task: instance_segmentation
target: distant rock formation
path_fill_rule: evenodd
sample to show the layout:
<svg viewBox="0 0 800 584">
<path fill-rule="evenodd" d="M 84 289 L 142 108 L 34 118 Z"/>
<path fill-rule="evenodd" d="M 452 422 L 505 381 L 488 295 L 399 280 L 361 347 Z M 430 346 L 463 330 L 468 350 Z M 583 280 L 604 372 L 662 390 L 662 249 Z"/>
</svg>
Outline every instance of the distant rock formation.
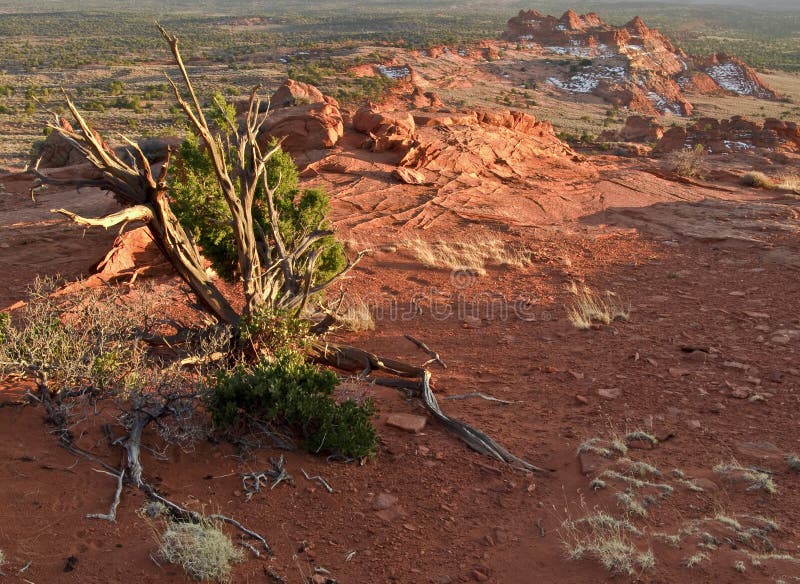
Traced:
<svg viewBox="0 0 800 584">
<path fill-rule="evenodd" d="M 760 148 L 768 149 L 775 152 L 787 152 L 796 153 L 800 152 L 800 127 L 797 123 L 768 118 L 762 125 L 741 116 L 735 116 L 729 119 L 718 120 L 713 118 L 701 118 L 687 128 L 675 127 L 665 132 L 651 153 L 656 156 L 682 149 L 690 149 L 700 144 L 710 153 L 731 153 L 742 152 Z"/>
<path fill-rule="evenodd" d="M 523 11 L 509 20 L 502 38 L 531 46 L 536 44 L 555 54 L 582 57 L 591 62 L 578 64 L 565 76 L 548 78 L 549 85 L 566 92 L 598 95 L 610 103 L 651 115 L 668 112 L 679 115 L 690 115 L 693 108 L 683 92 L 748 95 L 773 100 L 779 96 L 762 82 L 754 71 L 737 58 L 722 54 L 704 58 L 691 57 L 675 47 L 668 38 L 656 30 L 648 28 L 639 16 L 619 28 L 603 22 L 596 13 L 580 15 L 570 9 L 559 18 L 544 15 L 534 10 Z"/>
<path fill-rule="evenodd" d="M 655 142 L 662 138 L 664 134 L 664 129 L 658 122 L 656 118 L 636 115 L 632 115 L 627 118 L 623 127 L 617 131 L 605 131 L 598 136 L 598 140 L 602 142 L 624 142 L 647 143 Z"/>
</svg>

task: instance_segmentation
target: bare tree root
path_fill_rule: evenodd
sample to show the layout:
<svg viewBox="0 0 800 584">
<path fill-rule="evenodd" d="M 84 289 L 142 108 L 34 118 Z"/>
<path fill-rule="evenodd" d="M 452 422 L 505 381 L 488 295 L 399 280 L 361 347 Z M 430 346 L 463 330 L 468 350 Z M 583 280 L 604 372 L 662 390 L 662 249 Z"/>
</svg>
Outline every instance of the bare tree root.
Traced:
<svg viewBox="0 0 800 584">
<path fill-rule="evenodd" d="M 74 444 L 72 435 L 67 428 L 67 416 L 66 409 L 59 395 L 52 395 L 48 388 L 46 372 L 39 371 L 37 382 L 39 397 L 46 411 L 46 421 L 55 427 L 55 432 L 59 437 L 59 444 L 69 452 L 98 464 L 105 469 L 98 471 L 117 478 L 117 486 L 108 514 L 88 514 L 86 518 L 93 518 L 114 522 L 121 497 L 124 483 L 128 481 L 144 492 L 149 498 L 164 505 L 175 518 L 199 523 L 206 519 L 222 521 L 236 528 L 249 537 L 258 541 L 271 556 L 272 550 L 267 541 L 262 535 L 246 527 L 236 520 L 221 514 L 203 516 L 198 513 L 184 508 L 159 494 L 156 489 L 142 478 L 143 468 L 140 460 L 142 435 L 145 428 L 152 422 L 158 422 L 161 418 L 176 414 L 175 401 L 197 397 L 192 395 L 180 395 L 162 396 L 165 401 L 158 403 L 149 402 L 144 396 L 134 402 L 132 409 L 123 419 L 127 421 L 128 434 L 112 442 L 112 445 L 122 446 L 124 454 L 121 468 L 117 469 Z"/>
<path fill-rule="evenodd" d="M 535 466 L 512 454 L 480 430 L 462 421 L 448 416 L 442 411 L 430 386 L 431 374 L 427 369 L 391 359 L 385 358 L 355 347 L 319 341 L 311 345 L 311 352 L 314 359 L 339 369 L 350 371 L 360 371 L 363 378 L 372 371 L 384 371 L 403 378 L 415 378 L 420 380 L 416 383 L 399 383 L 394 386 L 409 390 L 422 399 L 426 407 L 437 420 L 475 451 L 524 470 L 542 473 L 550 472 L 545 469 Z M 382 385 L 389 385 L 388 380 L 380 379 Z M 422 347 L 416 340 L 412 340 L 418 346 Z M 429 347 L 425 352 L 432 353 Z"/>
</svg>

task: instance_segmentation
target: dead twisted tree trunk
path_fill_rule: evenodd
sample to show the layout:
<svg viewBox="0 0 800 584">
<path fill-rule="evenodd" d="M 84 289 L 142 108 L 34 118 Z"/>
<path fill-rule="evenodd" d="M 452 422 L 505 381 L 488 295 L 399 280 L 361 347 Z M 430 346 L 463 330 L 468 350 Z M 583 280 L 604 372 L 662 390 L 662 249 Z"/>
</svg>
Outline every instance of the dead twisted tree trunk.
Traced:
<svg viewBox="0 0 800 584">
<path fill-rule="evenodd" d="M 243 314 L 237 313 L 206 272 L 202 256 L 171 208 L 166 177 L 170 167 L 169 155 L 156 178 L 149 162 L 139 147 L 126 139 L 135 159 L 129 164 L 114 153 L 88 124 L 68 96 L 66 102 L 79 127 L 77 132 L 63 122 L 51 127 L 69 140 L 100 174 L 96 179 L 55 180 L 33 169 L 42 184 L 96 187 L 110 191 L 125 209 L 102 218 L 84 218 L 64 209 L 54 210 L 82 226 L 109 227 L 134 221 L 144 222 L 161 250 L 206 308 L 220 321 L 238 330 L 241 318 L 264 307 L 292 311 L 299 316 L 307 307 L 309 298 L 322 291 L 348 273 L 362 257 L 362 251 L 339 272 L 322 283 L 314 284 L 314 272 L 321 252 L 317 244 L 333 232 L 318 227 L 298 241 L 287 245 L 279 230 L 280 218 L 273 199 L 278 185 L 269 185 L 265 164 L 278 148 L 262 153 L 257 138 L 267 116 L 261 113 L 257 86 L 251 93 L 242 130 L 234 119 L 225 118 L 225 140 L 210 128 L 180 54 L 177 38 L 158 25 L 180 71 L 189 99 L 184 98 L 177 84 L 168 77 L 175 99 L 207 148 L 217 180 L 230 213 L 245 303 Z M 327 344 L 321 341 L 314 344 L 312 351 L 317 360 L 343 370 L 384 371 L 400 377 L 418 379 L 412 386 L 433 416 L 477 452 L 530 471 L 544 471 L 515 456 L 479 430 L 442 412 L 430 387 L 430 374 L 425 368 L 379 357 L 355 347 Z M 143 485 L 137 450 L 140 437 L 135 435 L 135 425 L 127 443 L 128 465 L 124 470 L 136 485 Z M 263 187 L 266 197 L 269 233 L 265 233 L 252 216 L 256 190 Z M 336 319 L 330 311 L 319 311 L 323 318 L 311 330 L 323 334 Z M 432 356 L 431 362 L 442 364 L 440 357 L 418 341 L 410 339 Z"/>
<path fill-rule="evenodd" d="M 238 314 L 208 276 L 197 248 L 171 209 L 166 178 L 170 165 L 169 156 L 155 179 L 150 163 L 137 145 L 126 139 L 135 160 L 129 164 L 116 155 L 87 123 L 67 95 L 66 102 L 80 130 L 76 132 L 64 122 L 50 126 L 69 140 L 100 173 L 95 179 L 60 180 L 51 178 L 33 169 L 39 181 L 44 184 L 98 187 L 112 192 L 124 210 L 101 218 L 84 218 L 63 209 L 53 210 L 84 226 L 109 227 L 134 221 L 146 223 L 156 243 L 179 274 L 197 295 L 203 305 L 220 321 L 237 329 L 241 318 L 261 308 L 293 311 L 298 315 L 308 306 L 308 300 L 347 274 L 362 257 L 362 252 L 338 273 L 321 283 L 313 284 L 317 261 L 322 251 L 315 246 L 333 232 L 318 227 L 290 247 L 285 242 L 279 228 L 279 216 L 273 199 L 279 185 L 269 185 L 266 164 L 280 146 L 263 153 L 258 142 L 258 134 L 268 115 L 261 113 L 257 86 L 252 90 L 242 131 L 234 119 L 226 118 L 225 133 L 211 131 L 179 50 L 177 38 L 158 25 L 160 32 L 169 45 L 188 94 L 188 100 L 184 98 L 178 85 L 168 77 L 176 100 L 208 151 L 216 178 L 230 213 L 235 247 L 238 253 L 238 266 L 245 302 L 243 313 Z M 269 233 L 264 233 L 252 215 L 256 191 L 263 185 L 266 196 L 269 218 Z"/>
</svg>

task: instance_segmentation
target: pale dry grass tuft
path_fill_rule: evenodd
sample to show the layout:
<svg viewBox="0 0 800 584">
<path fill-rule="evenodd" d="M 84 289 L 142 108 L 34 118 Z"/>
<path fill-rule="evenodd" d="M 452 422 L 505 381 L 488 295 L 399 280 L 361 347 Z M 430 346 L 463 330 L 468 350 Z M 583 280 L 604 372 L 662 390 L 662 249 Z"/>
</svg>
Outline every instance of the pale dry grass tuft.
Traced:
<svg viewBox="0 0 800 584">
<path fill-rule="evenodd" d="M 797 454 L 791 453 L 786 456 L 786 462 L 789 468 L 794 471 L 800 472 L 800 458 Z"/>
<path fill-rule="evenodd" d="M 159 554 L 168 562 L 179 565 L 193 578 L 200 580 L 209 580 L 219 582 L 229 582 L 232 564 L 242 560 L 242 553 L 233 543 L 228 536 L 210 522 L 205 521 L 200 523 L 170 522 L 159 540 Z"/>
<path fill-rule="evenodd" d="M 726 464 L 721 463 L 713 467 L 713 471 L 718 474 L 734 474 L 738 475 L 745 480 L 750 483 L 748 490 L 763 490 L 771 495 L 777 492 L 777 488 L 770 474 L 757 469 L 741 466 L 736 460 L 732 460 L 730 463 Z"/>
<path fill-rule="evenodd" d="M 596 560 L 610 573 L 633 575 L 639 570 L 651 570 L 655 565 L 655 558 L 651 550 L 641 551 L 631 542 L 631 535 L 640 535 L 640 531 L 627 520 L 619 520 L 601 512 L 580 519 L 564 521 L 559 532 L 566 556 L 570 560 L 589 558 Z"/>
<path fill-rule="evenodd" d="M 510 247 L 498 239 L 491 238 L 471 240 L 456 242 L 427 242 L 418 237 L 407 240 L 402 244 L 409 249 L 420 262 L 429 267 L 443 268 L 468 271 L 480 276 L 486 275 L 486 265 L 499 265 L 517 268 L 527 267 L 531 262 L 531 255 L 528 251 Z"/>
<path fill-rule="evenodd" d="M 375 322 L 368 304 L 359 298 L 346 306 L 342 314 L 338 317 L 339 321 L 345 329 L 353 332 L 368 331 L 375 330 Z"/>
<path fill-rule="evenodd" d="M 587 285 L 575 285 L 571 290 L 575 290 L 573 300 L 566 308 L 568 318 L 575 328 L 584 330 L 590 328 L 596 322 L 608 325 L 612 322 L 619 320 L 624 321 L 629 319 L 630 307 L 621 302 L 614 293 L 606 290 L 604 297 L 591 290 Z"/>
<path fill-rule="evenodd" d="M 709 555 L 703 551 L 693 555 L 685 559 L 685 567 L 692 568 L 696 565 L 704 561 L 709 559 Z"/>
<path fill-rule="evenodd" d="M 780 177 L 776 188 L 794 191 L 796 193 L 800 194 L 800 174 L 787 174 Z"/>
</svg>

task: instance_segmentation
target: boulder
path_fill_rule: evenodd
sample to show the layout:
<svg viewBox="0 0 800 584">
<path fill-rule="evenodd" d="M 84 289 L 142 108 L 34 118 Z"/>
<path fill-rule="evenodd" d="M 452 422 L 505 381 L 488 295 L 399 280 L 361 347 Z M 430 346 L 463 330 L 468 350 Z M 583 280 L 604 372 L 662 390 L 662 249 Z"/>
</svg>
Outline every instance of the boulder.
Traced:
<svg viewBox="0 0 800 584">
<path fill-rule="evenodd" d="M 327 99 L 321 91 L 313 85 L 291 79 L 287 79 L 275 92 L 270 101 L 271 108 L 275 109 L 300 105 L 329 102 L 330 103 L 332 98 Z"/>
<path fill-rule="evenodd" d="M 335 146 L 344 131 L 342 116 L 337 105 L 327 100 L 321 103 L 306 104 L 280 108 L 272 111 L 258 135 L 258 143 L 264 150 L 272 137 L 283 139 L 283 149 L 293 154 L 311 150 L 327 149 Z"/>
<path fill-rule="evenodd" d="M 407 112 L 383 112 L 375 105 L 366 105 L 359 109 L 353 117 L 352 122 L 354 129 L 370 136 L 361 146 L 376 152 L 395 150 L 407 151 L 415 142 L 416 124 L 413 116 Z"/>
<path fill-rule="evenodd" d="M 627 118 L 624 126 L 619 130 L 618 134 L 621 141 L 630 142 L 654 142 L 658 140 L 663 136 L 664 132 L 663 128 L 654 117 L 647 117 L 634 115 Z"/>
</svg>

